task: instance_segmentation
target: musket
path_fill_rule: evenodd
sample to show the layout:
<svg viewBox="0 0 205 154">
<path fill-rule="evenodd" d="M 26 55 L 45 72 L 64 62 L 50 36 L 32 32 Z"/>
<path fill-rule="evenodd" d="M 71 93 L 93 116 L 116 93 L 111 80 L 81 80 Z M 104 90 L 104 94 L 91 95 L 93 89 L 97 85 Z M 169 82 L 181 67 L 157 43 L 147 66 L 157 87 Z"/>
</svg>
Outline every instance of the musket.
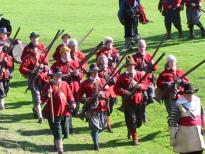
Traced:
<svg viewBox="0 0 205 154">
<path fill-rule="evenodd" d="M 187 71 L 180 77 L 179 76 L 178 80 L 181 79 L 182 79 L 191 73 L 203 64 L 205 63 L 205 60 L 203 60 L 197 64 Z M 167 89 L 163 89 L 163 91 L 161 95 L 160 94 L 161 98 L 162 100 L 165 94 L 166 94 L 169 89 L 173 88 L 173 85 L 174 87 L 177 83 L 177 81 L 174 81 L 174 82 L 171 86 L 166 88 Z M 159 102 L 161 101 L 159 100 L 155 100 Z"/>
<path fill-rule="evenodd" d="M 52 92 L 50 92 L 50 96 L 51 110 L 51 117 L 52 115 L 51 119 L 54 125 L 54 114 L 53 103 L 53 99 Z M 49 87 L 52 91 L 51 83 L 50 82 L 50 78 L 49 80 Z"/>
<path fill-rule="evenodd" d="M 166 37 L 164 36 L 161 40 L 159 44 L 154 52 L 151 57 L 150 61 L 151 63 L 151 61 L 156 55 L 160 48 L 164 42 Z"/>
<path fill-rule="evenodd" d="M 79 62 L 80 66 L 81 66 L 87 62 L 96 52 L 97 51 L 102 47 L 103 43 L 102 41 L 98 44 L 97 45 L 97 46 L 90 51 L 85 57 L 84 59 L 83 59 Z"/>
<path fill-rule="evenodd" d="M 33 80 L 33 85 L 35 81 L 34 81 L 37 77 L 38 73 L 39 74 L 41 67 L 40 69 L 40 64 L 42 64 L 43 60 L 44 61 L 48 54 L 51 48 L 54 43 L 61 35 L 64 31 L 65 30 L 59 31 L 61 30 L 58 30 L 51 42 L 52 43 L 48 43 L 50 44 L 46 47 L 45 52 L 45 54 L 42 61 L 39 65 L 36 70 L 34 74 L 31 78 L 32 82 Z M 26 94 L 27 92 L 29 89 L 29 88 L 28 86 L 25 92 Z"/>
<path fill-rule="evenodd" d="M 80 46 L 84 41 L 92 32 L 94 29 L 92 27 L 83 38 L 79 41 L 78 46 Z"/>
<path fill-rule="evenodd" d="M 203 12 L 204 14 L 205 12 L 205 10 L 204 10 L 200 8 L 198 9 Z"/>
<path fill-rule="evenodd" d="M 144 79 L 145 81 L 145 79 L 150 72 L 151 74 L 151 72 L 153 69 L 165 55 L 165 53 L 162 53 L 161 55 L 156 61 L 150 68 L 142 77 L 139 81 L 137 81 L 136 85 L 140 84 Z M 131 93 L 131 95 L 127 96 L 125 96 L 122 102 L 122 105 L 118 108 L 116 109 L 122 112 L 124 112 L 125 107 L 125 103 L 128 99 L 133 98 L 133 97 L 135 93 L 135 92 L 139 89 L 135 87 L 130 91 Z"/>
</svg>

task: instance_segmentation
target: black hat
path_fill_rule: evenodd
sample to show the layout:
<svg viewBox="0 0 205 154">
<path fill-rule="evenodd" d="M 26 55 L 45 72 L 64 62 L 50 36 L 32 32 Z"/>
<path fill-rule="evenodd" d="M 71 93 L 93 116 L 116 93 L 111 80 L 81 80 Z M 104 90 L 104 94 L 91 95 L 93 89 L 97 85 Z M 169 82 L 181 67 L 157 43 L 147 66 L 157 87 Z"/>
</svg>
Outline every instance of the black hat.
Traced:
<svg viewBox="0 0 205 154">
<path fill-rule="evenodd" d="M 52 75 L 61 76 L 62 76 L 62 73 L 60 68 L 59 67 L 55 67 L 52 71 Z"/>
<path fill-rule="evenodd" d="M 89 68 L 89 72 L 98 72 L 100 70 L 97 65 L 98 64 L 91 64 Z"/>
<path fill-rule="evenodd" d="M 184 90 L 183 91 L 179 91 L 179 94 L 192 94 L 196 93 L 199 89 L 193 89 L 193 87 L 191 83 L 188 83 L 183 85 Z"/>
<path fill-rule="evenodd" d="M 32 37 L 36 37 L 36 38 L 40 36 L 37 32 L 32 32 L 29 37 L 32 38 Z"/>
<path fill-rule="evenodd" d="M 69 38 L 71 38 L 71 36 L 67 33 L 63 34 L 61 37 L 62 39 L 67 36 Z"/>
<path fill-rule="evenodd" d="M 0 29 L 0 33 L 8 34 L 8 32 L 6 28 L 7 27 L 3 27 L 1 28 Z"/>
</svg>

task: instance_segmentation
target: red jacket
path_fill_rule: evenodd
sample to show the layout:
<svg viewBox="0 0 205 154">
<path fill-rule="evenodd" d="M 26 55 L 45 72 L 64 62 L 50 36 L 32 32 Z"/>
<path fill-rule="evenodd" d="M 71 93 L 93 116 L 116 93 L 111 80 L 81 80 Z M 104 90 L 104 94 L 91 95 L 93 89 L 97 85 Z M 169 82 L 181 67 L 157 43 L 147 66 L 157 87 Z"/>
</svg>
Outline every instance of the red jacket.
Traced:
<svg viewBox="0 0 205 154">
<path fill-rule="evenodd" d="M 2 66 L 4 66 L 2 69 L 2 73 L 3 73 L 0 80 L 3 80 L 1 81 L 9 79 L 10 73 L 9 68 L 10 70 L 13 66 L 13 58 L 6 53 L 4 52 L 0 52 L 0 59 L 3 59 L 3 64 L 2 61 L 0 62 L 0 66 L 4 65 Z M 7 59 L 5 63 L 4 60 L 6 59 Z"/>
<path fill-rule="evenodd" d="M 123 97 L 125 96 L 125 91 L 123 90 L 128 90 L 131 83 L 132 82 L 130 77 L 129 77 L 127 73 L 122 73 L 124 74 L 121 74 L 118 78 L 116 83 L 114 89 L 117 95 L 119 95 Z M 142 81 L 139 85 L 141 90 L 136 91 L 133 97 L 134 98 L 127 99 L 125 103 L 128 104 L 142 104 L 143 102 L 143 91 L 147 90 L 148 86 L 146 82 L 147 81 Z M 144 73 L 137 71 L 135 77 L 134 75 L 134 79 L 136 82 L 140 80 L 144 74 Z"/>
<path fill-rule="evenodd" d="M 61 81 L 58 86 L 55 84 L 51 84 L 52 91 L 53 105 L 54 117 L 66 116 L 70 116 L 71 114 L 69 110 L 68 103 L 72 104 L 73 102 L 74 104 L 74 98 L 70 89 L 68 85 L 65 81 Z M 52 117 L 51 102 L 50 98 L 48 96 L 49 91 L 48 91 L 50 87 L 48 84 L 43 90 L 42 92 L 41 99 L 43 103 L 47 103 L 47 106 L 45 111 L 46 113 L 47 118 Z"/>
<path fill-rule="evenodd" d="M 95 84 L 92 80 L 88 79 L 84 81 L 81 84 L 80 89 L 78 95 L 78 100 L 80 101 L 83 97 L 84 93 L 86 98 L 91 97 L 93 97 L 96 92 L 96 88 Z M 107 101 L 108 97 L 109 99 L 109 95 L 106 91 L 104 97 L 105 98 L 100 98 L 99 103 L 96 109 L 94 110 L 97 111 L 106 111 L 108 110 Z M 104 86 L 105 82 L 106 82 L 105 79 L 101 78 L 99 78 L 98 81 L 99 88 L 103 86 Z"/>
<path fill-rule="evenodd" d="M 200 3 L 202 3 L 202 0 L 185 0 L 185 5 L 188 7 L 194 8 L 198 8 Z M 192 6 L 193 3 L 195 6 Z"/>
<path fill-rule="evenodd" d="M 109 83 L 108 86 L 109 84 L 109 88 L 110 89 L 106 90 L 109 94 L 110 98 L 117 98 L 117 96 L 114 90 L 114 86 L 116 82 L 119 75 L 118 73 L 113 79 L 114 83 Z M 109 67 L 107 73 L 105 72 L 107 71 L 100 71 L 98 74 L 99 77 L 107 80 L 111 73 L 112 73 L 113 69 L 114 68 Z M 116 72 L 119 70 L 116 70 L 112 75 Z"/>
<path fill-rule="evenodd" d="M 24 49 L 22 53 L 21 60 L 23 60 L 23 58 L 33 50 L 32 46 L 31 48 L 29 43 Z M 46 49 L 45 45 L 43 43 L 39 43 L 37 47 L 42 53 L 45 53 Z"/>
<path fill-rule="evenodd" d="M 170 97 L 170 93 L 171 91 L 171 93 L 175 93 L 177 92 L 173 89 L 172 89 L 169 93 L 169 90 L 167 90 L 165 89 L 169 89 L 167 87 L 167 83 L 169 82 L 173 82 L 174 80 L 174 71 L 169 69 L 166 69 L 160 73 L 158 78 L 157 81 L 157 87 L 166 91 L 166 93 L 164 97 L 165 99 L 169 99 Z M 176 79 L 178 76 L 178 78 L 182 76 L 184 73 L 184 72 L 178 69 L 176 71 Z M 184 83 L 188 83 L 189 82 L 188 78 L 184 77 L 183 79 Z M 176 89 L 181 91 L 182 89 L 180 86 L 179 89 Z"/>
<path fill-rule="evenodd" d="M 107 49 L 109 48 L 103 47 L 97 52 L 96 57 L 96 62 L 98 60 L 99 56 L 103 54 L 107 57 L 110 58 L 108 57 L 116 58 L 114 57 L 119 57 L 119 50 L 118 49 L 113 47 L 112 50 Z"/>
<path fill-rule="evenodd" d="M 148 67 L 152 66 L 151 65 L 150 61 L 152 56 L 151 55 L 149 52 L 145 52 L 147 53 L 143 56 L 138 52 L 137 53 L 132 55 L 132 56 L 136 63 L 136 69 L 139 71 L 144 71 L 146 72 Z M 153 76 L 151 72 L 147 77 L 147 80 L 148 84 L 154 83 L 153 82 Z M 158 65 L 155 65 L 152 70 L 152 71 L 156 71 L 158 69 Z"/>
<path fill-rule="evenodd" d="M 175 8 L 176 8 L 177 5 L 181 5 L 180 6 L 182 5 L 182 0 L 159 0 L 159 6 L 160 8 L 163 7 L 163 10 L 168 11 L 166 10 L 171 10 Z"/>
<path fill-rule="evenodd" d="M 79 90 L 80 86 L 80 79 L 81 81 L 83 77 L 83 73 L 81 69 L 80 68 L 79 63 L 75 60 L 73 60 L 68 63 L 63 63 L 59 61 L 57 61 L 51 66 L 51 70 L 53 70 L 53 68 L 58 67 L 60 68 L 63 74 L 67 74 L 71 71 L 75 70 L 75 69 L 79 70 L 79 77 L 78 77 L 71 75 L 72 81 L 70 82 L 72 83 L 68 85 L 70 86 L 72 93 L 73 91 L 74 96 L 76 96 L 76 94 Z"/>
</svg>

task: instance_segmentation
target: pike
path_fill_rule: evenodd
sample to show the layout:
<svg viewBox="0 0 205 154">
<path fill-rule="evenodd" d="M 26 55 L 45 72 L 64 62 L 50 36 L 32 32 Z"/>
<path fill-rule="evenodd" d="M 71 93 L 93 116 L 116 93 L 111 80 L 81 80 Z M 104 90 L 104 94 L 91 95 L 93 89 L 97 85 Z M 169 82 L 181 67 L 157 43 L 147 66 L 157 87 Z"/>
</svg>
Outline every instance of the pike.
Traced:
<svg viewBox="0 0 205 154">
<path fill-rule="evenodd" d="M 205 10 L 204 10 L 200 8 L 199 10 L 203 12 L 204 14 L 205 12 Z"/>
<path fill-rule="evenodd" d="M 65 30 L 59 31 L 61 30 L 58 30 L 54 37 L 47 47 L 46 46 L 45 53 L 45 54 L 42 61 L 43 61 L 44 61 L 48 54 L 55 41 L 59 38 L 64 31 Z M 31 79 L 33 83 L 33 85 L 35 81 L 33 80 L 36 80 L 38 73 L 39 75 L 40 69 L 40 64 L 42 64 L 42 62 L 41 62 L 37 68 L 34 74 L 31 78 Z M 26 94 L 27 92 L 29 89 L 29 88 L 28 86 L 25 92 Z"/>
<path fill-rule="evenodd" d="M 78 46 L 79 46 L 86 40 L 84 39 L 88 39 L 86 38 L 91 34 L 94 29 L 92 27 L 80 41 L 79 40 Z"/>
<path fill-rule="evenodd" d="M 138 89 L 139 88 L 135 87 L 130 91 L 131 93 L 131 95 L 127 96 L 125 96 L 122 102 L 122 105 L 118 108 L 116 109 L 122 112 L 124 112 L 125 107 L 125 103 L 128 99 L 133 98 L 133 96 Z M 165 53 L 162 53 L 161 55 L 156 61 L 150 68 L 142 77 L 137 83 L 136 85 L 140 84 L 147 76 L 159 62 L 165 55 Z"/>
<path fill-rule="evenodd" d="M 51 119 L 54 125 L 54 113 L 53 102 L 52 89 L 50 81 L 50 78 L 49 80 L 49 86 L 51 87 L 49 87 L 51 90 L 50 94 L 51 108 L 51 117 L 52 115 Z"/>
</svg>

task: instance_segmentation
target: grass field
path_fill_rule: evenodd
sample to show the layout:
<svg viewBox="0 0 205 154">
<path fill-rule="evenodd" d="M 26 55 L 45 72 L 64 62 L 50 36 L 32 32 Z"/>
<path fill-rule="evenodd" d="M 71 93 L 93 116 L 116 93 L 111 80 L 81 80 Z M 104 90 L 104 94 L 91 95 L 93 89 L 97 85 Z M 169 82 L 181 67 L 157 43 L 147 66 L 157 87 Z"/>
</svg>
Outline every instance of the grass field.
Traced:
<svg viewBox="0 0 205 154">
<path fill-rule="evenodd" d="M 41 36 L 40 39 L 47 44 L 48 44 L 58 29 L 64 29 L 71 34 L 72 37 L 79 40 L 89 29 L 93 27 L 94 31 L 91 35 L 82 45 L 80 49 L 84 51 L 93 47 L 106 36 L 109 35 L 113 37 L 117 48 L 121 49 L 123 45 L 123 28 L 120 24 L 117 18 L 118 0 L 57 0 L 35 0 L 31 1 L 25 0 L 0 0 L 1 9 L 0 13 L 4 13 L 6 18 L 11 20 L 14 32 L 20 25 L 22 29 L 18 37 L 27 44 L 28 42 L 28 36 L 33 31 L 39 32 Z M 32 105 L 30 93 L 24 94 L 26 87 L 26 80 L 19 74 L 18 69 L 19 65 L 15 64 L 15 70 L 13 79 L 11 80 L 10 91 L 6 100 L 6 110 L 0 113 L 0 154 L 8 153 L 10 154 L 49 153 L 53 153 L 53 140 L 47 122 L 41 125 L 36 122 L 31 112 Z M 126 138 L 126 129 L 123 114 L 115 110 L 112 116 L 113 128 L 114 133 L 110 134 L 106 132 L 101 133 L 100 142 L 101 149 L 99 153 L 105 154 L 106 153 L 121 154 L 125 153 L 154 154 L 169 154 L 173 153 L 169 143 L 169 138 L 168 129 L 166 121 L 166 114 L 164 105 L 156 103 L 149 106 L 147 110 L 149 121 L 138 130 L 140 139 L 140 146 L 135 147 L 131 145 L 131 141 Z M 184 70 L 187 70 L 194 65 L 205 58 L 205 39 L 200 39 L 198 29 L 196 32 L 197 38 L 193 40 L 188 40 L 188 30 L 186 25 L 185 11 L 182 12 L 182 21 L 185 39 L 178 40 L 176 31 L 173 27 L 173 39 L 164 43 L 158 55 L 163 52 L 176 55 L 178 62 L 178 67 Z M 143 0 L 148 18 L 154 22 L 147 25 L 140 25 L 139 30 L 143 38 L 147 41 L 149 50 L 153 53 L 161 38 L 165 31 L 163 22 L 163 18 L 157 10 L 157 0 Z M 64 143 L 64 147 L 65 153 L 95 153 L 92 149 L 92 143 L 87 124 L 75 118 L 74 123 L 76 134 L 69 137 Z M 204 108 L 205 94 L 205 66 L 203 66 L 188 76 L 196 87 L 200 88 L 198 94 L 201 98 Z M 165 59 L 161 63 L 156 75 L 162 70 Z M 203 14 L 201 20 L 205 26 L 205 15 Z M 120 99 L 116 107 L 121 104 Z M 54 47 L 61 41 L 59 40 L 54 46 Z M 50 65 L 53 63 L 51 59 Z"/>
</svg>

